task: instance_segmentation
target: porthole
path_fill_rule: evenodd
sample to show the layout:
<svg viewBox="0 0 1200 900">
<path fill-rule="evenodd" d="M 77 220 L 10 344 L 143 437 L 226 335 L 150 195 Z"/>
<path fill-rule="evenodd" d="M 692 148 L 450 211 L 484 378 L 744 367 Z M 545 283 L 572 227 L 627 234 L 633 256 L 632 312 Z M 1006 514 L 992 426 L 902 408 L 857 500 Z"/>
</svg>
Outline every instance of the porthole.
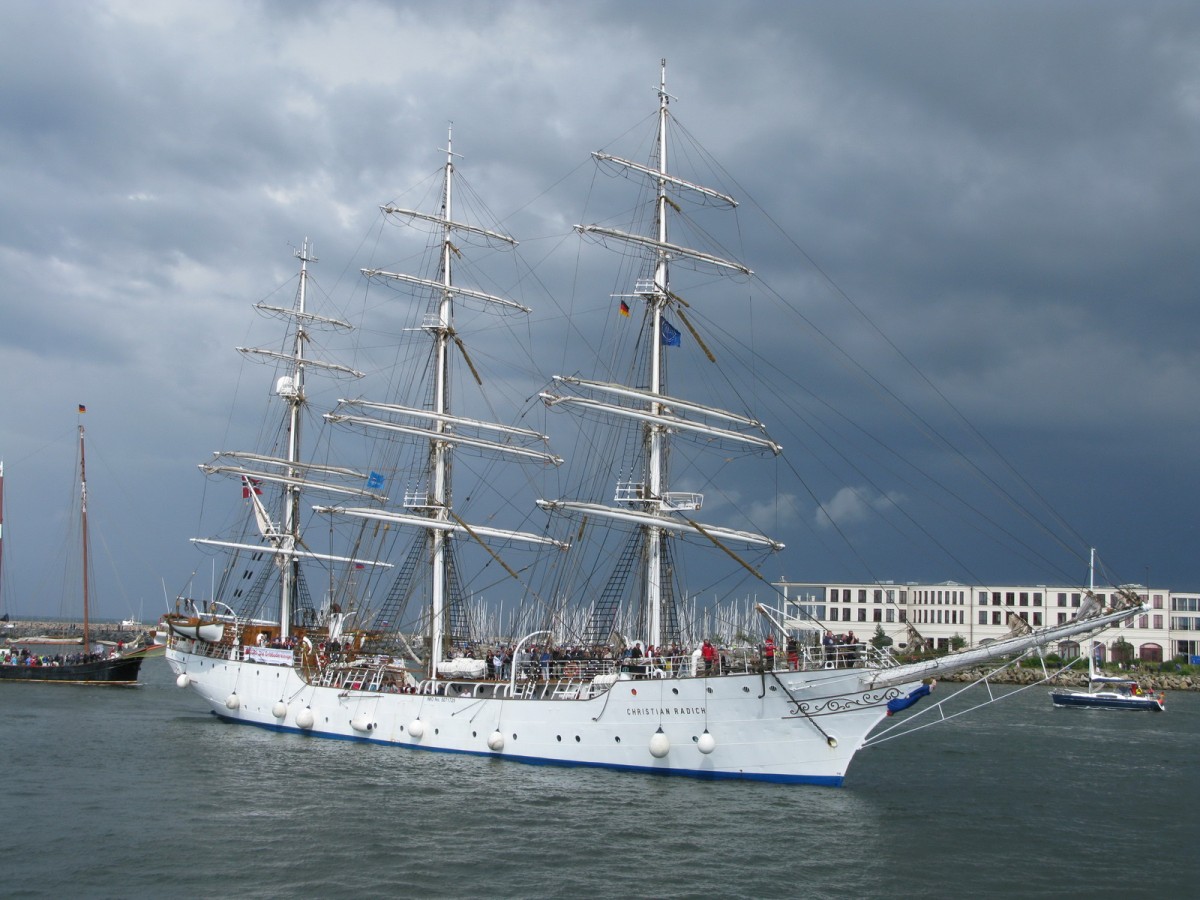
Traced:
<svg viewBox="0 0 1200 900">
<path fill-rule="evenodd" d="M 744 686 L 742 689 L 744 693 L 749 693 L 750 689 L 748 686 Z"/>
<path fill-rule="evenodd" d="M 621 741 L 621 738 L 618 736 L 615 737 L 615 742 L 618 743 L 622 742 Z"/>
<path fill-rule="evenodd" d="M 575 736 L 575 740 L 578 744 L 581 740 L 581 739 L 579 735 L 577 735 Z"/>
<path fill-rule="evenodd" d="M 562 740 L 561 734 L 556 736 L 556 741 L 559 742 L 563 741 Z"/>
<path fill-rule="evenodd" d="M 672 692 L 675 696 L 679 694 L 679 689 L 677 688 L 672 688 Z"/>
</svg>

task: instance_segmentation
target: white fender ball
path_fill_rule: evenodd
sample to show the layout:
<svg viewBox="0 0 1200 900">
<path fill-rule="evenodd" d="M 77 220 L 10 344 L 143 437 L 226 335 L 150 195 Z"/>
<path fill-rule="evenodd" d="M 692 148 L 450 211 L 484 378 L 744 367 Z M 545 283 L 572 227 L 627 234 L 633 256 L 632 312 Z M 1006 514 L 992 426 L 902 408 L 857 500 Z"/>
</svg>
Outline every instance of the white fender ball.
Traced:
<svg viewBox="0 0 1200 900">
<path fill-rule="evenodd" d="M 235 693 L 231 693 L 226 699 L 225 704 L 228 709 L 235 710 L 240 707 L 240 699 Z"/>
<path fill-rule="evenodd" d="M 296 721 L 297 726 L 303 729 L 311 729 L 315 723 L 315 717 L 310 707 L 306 707 L 297 714 Z"/>
<path fill-rule="evenodd" d="M 284 719 L 287 713 L 287 704 L 280 700 L 274 704 L 272 711 L 273 716 L 278 719 Z"/>
<path fill-rule="evenodd" d="M 505 742 L 503 735 L 498 729 L 489 735 L 487 742 L 487 746 L 494 752 L 498 752 L 503 749 Z"/>
<path fill-rule="evenodd" d="M 662 759 L 668 755 L 670 748 L 670 741 L 660 727 L 651 738 L 649 747 L 651 755 L 657 759 Z"/>
<path fill-rule="evenodd" d="M 712 753 L 716 746 L 715 738 L 707 730 L 697 739 L 697 747 L 700 752 L 706 755 Z"/>
<path fill-rule="evenodd" d="M 408 725 L 408 733 L 415 739 L 420 739 L 425 732 L 425 727 L 423 722 L 419 719 L 415 719 Z"/>
<path fill-rule="evenodd" d="M 175 682 L 179 688 L 185 688 L 189 686 L 191 682 L 190 676 L 185 672 L 178 675 Z"/>
<path fill-rule="evenodd" d="M 350 724 L 354 730 L 363 733 L 368 733 L 374 730 L 374 724 L 370 717 L 365 713 L 361 713 L 352 720 Z"/>
</svg>

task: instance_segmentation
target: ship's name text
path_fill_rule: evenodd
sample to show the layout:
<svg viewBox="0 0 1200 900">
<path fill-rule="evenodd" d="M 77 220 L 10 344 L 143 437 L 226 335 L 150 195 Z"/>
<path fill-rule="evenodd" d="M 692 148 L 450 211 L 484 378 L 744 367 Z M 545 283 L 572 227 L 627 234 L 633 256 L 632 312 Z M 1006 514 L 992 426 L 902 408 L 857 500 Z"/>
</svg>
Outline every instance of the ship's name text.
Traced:
<svg viewBox="0 0 1200 900">
<path fill-rule="evenodd" d="M 702 715 L 706 712 L 704 707 L 667 707 L 645 706 L 627 707 L 627 715 L 632 717 L 649 716 L 661 716 L 672 715 L 676 716 L 691 715 Z"/>
</svg>

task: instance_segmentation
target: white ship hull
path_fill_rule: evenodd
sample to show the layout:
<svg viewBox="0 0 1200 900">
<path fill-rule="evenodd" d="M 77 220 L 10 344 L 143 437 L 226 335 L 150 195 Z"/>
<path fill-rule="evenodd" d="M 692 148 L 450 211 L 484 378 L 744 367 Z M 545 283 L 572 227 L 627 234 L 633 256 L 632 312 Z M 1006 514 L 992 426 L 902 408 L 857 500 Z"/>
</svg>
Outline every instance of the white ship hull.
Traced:
<svg viewBox="0 0 1200 900">
<path fill-rule="evenodd" d="M 272 729 L 436 751 L 478 754 L 534 764 L 589 766 L 715 779 L 724 778 L 840 786 L 852 759 L 872 729 L 887 715 L 886 701 L 905 695 L 921 682 L 864 690 L 865 670 L 843 669 L 617 681 L 608 691 L 585 699 L 551 697 L 555 684 L 535 683 L 535 699 L 503 697 L 509 685 L 499 682 L 442 682 L 446 694 L 396 694 L 308 684 L 292 666 L 218 659 L 172 646 L 166 656 L 180 683 L 190 686 L 224 720 Z M 574 698 L 585 684 L 574 682 Z"/>
</svg>

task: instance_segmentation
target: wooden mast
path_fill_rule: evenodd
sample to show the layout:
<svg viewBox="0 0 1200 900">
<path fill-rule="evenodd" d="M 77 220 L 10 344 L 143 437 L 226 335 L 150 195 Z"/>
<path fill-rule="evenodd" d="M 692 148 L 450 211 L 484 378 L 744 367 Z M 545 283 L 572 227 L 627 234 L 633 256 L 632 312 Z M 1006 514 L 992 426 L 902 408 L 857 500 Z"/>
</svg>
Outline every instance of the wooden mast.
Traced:
<svg viewBox="0 0 1200 900">
<path fill-rule="evenodd" d="M 84 654 L 90 654 L 89 597 L 89 577 L 87 506 L 87 499 L 84 434 L 84 427 L 81 422 L 78 427 L 79 435 L 81 502 L 82 576 L 83 623 Z"/>
</svg>

